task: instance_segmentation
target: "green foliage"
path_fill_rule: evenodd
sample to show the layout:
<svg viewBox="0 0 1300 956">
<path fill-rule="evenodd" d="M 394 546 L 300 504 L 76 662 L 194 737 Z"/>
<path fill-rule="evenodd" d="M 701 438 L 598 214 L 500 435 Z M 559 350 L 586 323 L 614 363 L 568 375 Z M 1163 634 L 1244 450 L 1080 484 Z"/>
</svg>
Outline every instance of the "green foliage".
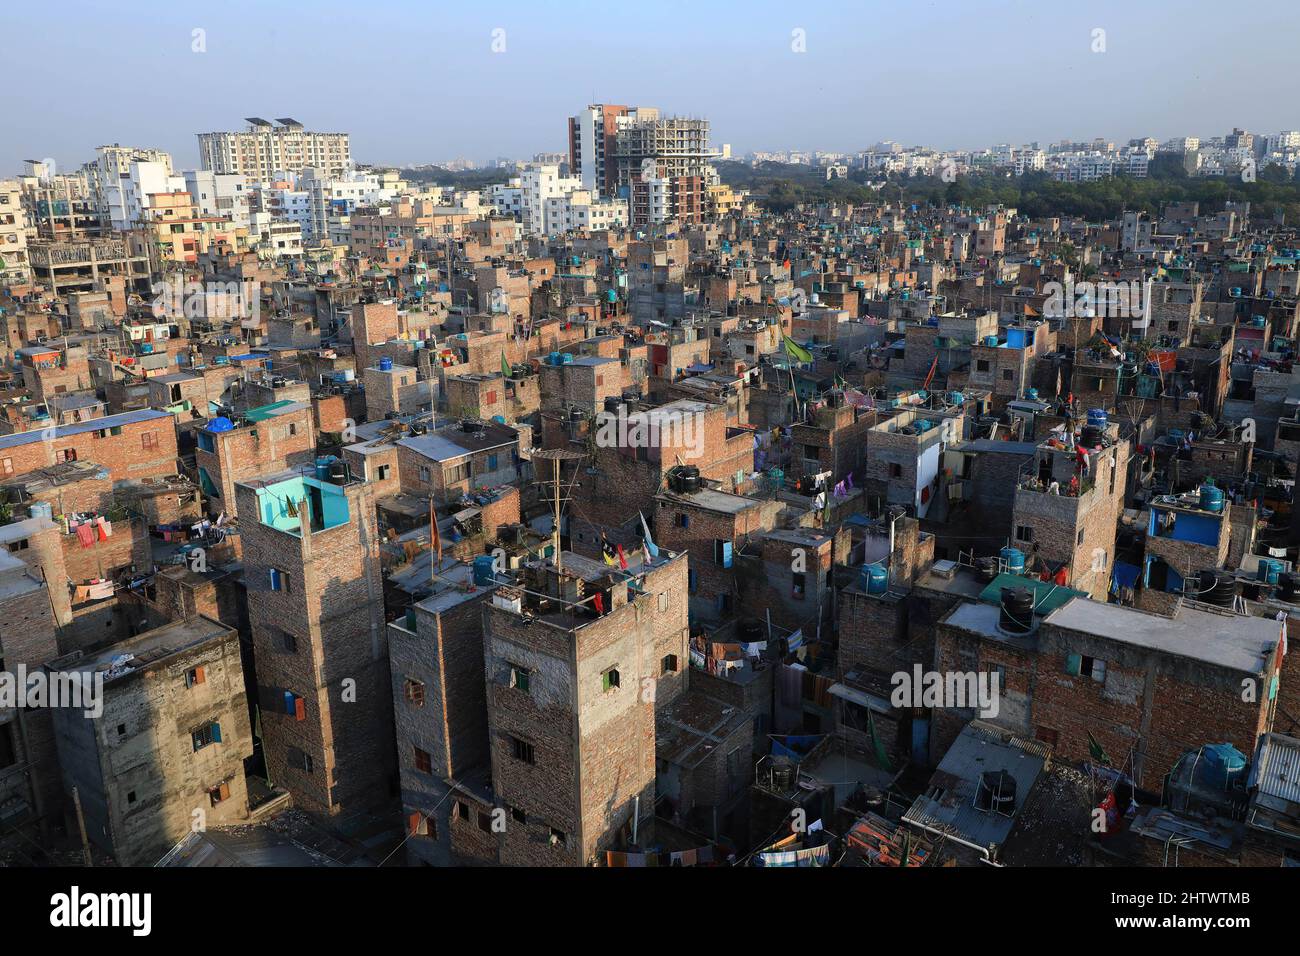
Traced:
<svg viewBox="0 0 1300 956">
<path fill-rule="evenodd" d="M 991 172 L 962 175 L 949 184 L 938 177 L 893 177 L 879 192 L 864 185 L 865 171 L 856 169 L 849 180 L 824 180 L 824 169 L 809 166 L 768 162 L 754 166 L 730 161 L 716 164 L 722 180 L 733 186 L 751 190 L 771 212 L 783 212 L 799 203 L 900 201 L 931 207 L 963 205 L 977 209 L 999 203 L 1034 218 L 1069 214 L 1096 222 L 1116 218 L 1124 211 L 1145 211 L 1156 216 L 1166 204 L 1188 201 L 1200 202 L 1202 214 L 1217 212 L 1229 201 L 1250 201 L 1259 215 L 1282 207 L 1288 222 L 1300 221 L 1300 183 L 1275 164 L 1261 170 L 1255 183 L 1245 183 L 1236 178 L 1188 178 L 1180 157 L 1156 157 L 1145 180 L 1118 176 L 1082 183 L 1055 182 L 1046 172 L 1028 173 L 1020 177 Z"/>
</svg>

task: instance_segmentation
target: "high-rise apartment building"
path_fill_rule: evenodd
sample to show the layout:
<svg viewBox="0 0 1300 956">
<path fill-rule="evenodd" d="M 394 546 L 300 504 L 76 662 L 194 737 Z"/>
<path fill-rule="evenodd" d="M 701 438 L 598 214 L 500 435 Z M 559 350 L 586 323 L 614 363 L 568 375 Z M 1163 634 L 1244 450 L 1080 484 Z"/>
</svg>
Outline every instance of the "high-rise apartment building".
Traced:
<svg viewBox="0 0 1300 956">
<path fill-rule="evenodd" d="M 328 176 L 342 176 L 351 166 L 349 136 L 345 133 L 319 133 L 307 131 L 300 122 L 290 118 L 279 118 L 274 123 L 258 117 L 247 118 L 249 129 L 241 132 L 215 132 L 198 134 L 201 168 L 221 174 L 239 174 L 256 181 L 269 181 L 277 171 L 297 173 L 309 166 L 319 168 Z"/>
<path fill-rule="evenodd" d="M 580 178 L 585 189 L 598 191 L 603 197 L 616 195 L 618 184 L 617 172 L 614 156 L 619 119 L 637 114 L 637 109 L 619 105 L 595 104 L 587 107 L 577 115 L 569 118 L 569 159 L 570 175 Z"/>
<path fill-rule="evenodd" d="M 659 118 L 656 111 L 646 119 L 642 115 L 648 111 L 638 110 L 637 116 L 618 123 L 615 147 L 616 170 L 619 193 L 629 199 L 632 225 L 644 225 L 674 219 L 690 224 L 703 221 L 705 190 L 710 171 L 709 160 L 718 154 L 708 147 L 709 122 L 705 119 Z"/>
</svg>

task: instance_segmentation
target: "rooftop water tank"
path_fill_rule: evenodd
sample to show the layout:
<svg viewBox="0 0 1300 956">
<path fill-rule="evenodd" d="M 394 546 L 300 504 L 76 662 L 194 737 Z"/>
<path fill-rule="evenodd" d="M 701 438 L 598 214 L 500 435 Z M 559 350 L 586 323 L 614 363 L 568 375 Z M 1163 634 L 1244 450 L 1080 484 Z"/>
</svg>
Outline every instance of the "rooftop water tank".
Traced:
<svg viewBox="0 0 1300 956">
<path fill-rule="evenodd" d="M 1106 410 L 1102 409 L 1089 409 L 1087 412 L 1087 424 L 1100 429 L 1105 429 L 1108 424 L 1108 414 Z"/>
<path fill-rule="evenodd" d="M 861 571 L 860 588 L 871 594 L 882 594 L 887 592 L 889 579 L 888 570 L 881 565 L 876 563 L 863 566 Z"/>
<path fill-rule="evenodd" d="M 1027 399 L 1036 401 L 1039 396 L 1039 392 L 1037 388 L 1031 387 L 1026 392 L 1026 397 Z"/>
<path fill-rule="evenodd" d="M 223 432 L 233 430 L 234 426 L 232 421 L 228 418 L 224 417 L 216 417 L 209 422 L 206 429 L 210 432 Z"/>
<path fill-rule="evenodd" d="M 328 480 L 331 465 L 335 460 L 333 456 L 322 456 L 315 459 L 315 475 L 318 480 Z"/>
<path fill-rule="evenodd" d="M 382 371 L 391 371 L 393 368 L 393 363 L 391 357 L 381 357 L 379 364 L 379 369 Z"/>
<path fill-rule="evenodd" d="M 494 558 L 490 555 L 481 555 L 474 558 L 473 566 L 473 578 L 475 585 L 482 586 L 494 584 Z"/>
<path fill-rule="evenodd" d="M 1258 580 L 1266 584 L 1273 585 L 1278 585 L 1284 566 L 1281 561 L 1270 559 L 1261 559 L 1258 565 L 1257 576 Z"/>
<path fill-rule="evenodd" d="M 1198 583 L 1199 587 L 1196 599 L 1201 602 L 1223 607 L 1232 607 L 1235 599 L 1236 582 L 1234 576 L 1229 572 L 1216 569 L 1207 569 L 1200 572 Z"/>
<path fill-rule="evenodd" d="M 998 336 L 994 335 L 989 335 L 984 337 L 983 345 L 990 347 L 996 347 L 998 344 Z"/>
<path fill-rule="evenodd" d="M 29 504 L 28 509 L 29 516 L 33 518 L 43 517 L 46 518 L 52 518 L 52 505 L 48 502 L 34 501 Z"/>
<path fill-rule="evenodd" d="M 1023 574 L 1025 569 L 1025 556 L 1023 552 L 1016 548 L 1012 547 L 1006 547 L 1000 550 L 1000 556 L 1005 564 L 1008 573 L 1017 574 Z"/>
<path fill-rule="evenodd" d="M 1212 479 L 1207 479 L 1200 489 L 1199 498 L 1201 509 L 1216 513 L 1222 512 L 1224 505 L 1224 492 L 1215 486 Z"/>
<path fill-rule="evenodd" d="M 1033 626 L 1034 592 L 1027 588 L 1002 588 L 1001 593 L 1001 608 L 999 618 L 999 626 L 1003 631 L 1014 634 L 1024 634 L 1029 632 Z"/>
</svg>

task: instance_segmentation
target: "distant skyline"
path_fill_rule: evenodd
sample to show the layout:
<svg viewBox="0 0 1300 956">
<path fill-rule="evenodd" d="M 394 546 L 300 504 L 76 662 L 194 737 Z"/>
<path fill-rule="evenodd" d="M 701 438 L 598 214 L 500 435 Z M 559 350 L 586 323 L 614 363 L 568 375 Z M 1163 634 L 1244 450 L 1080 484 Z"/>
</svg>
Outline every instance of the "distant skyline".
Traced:
<svg viewBox="0 0 1300 956">
<path fill-rule="evenodd" d="M 311 130 L 350 133 L 353 158 L 360 163 L 406 166 L 466 158 L 479 162 L 566 150 L 565 119 L 590 101 L 656 106 L 667 114 L 705 117 L 715 146 L 728 142 L 737 156 L 756 150 L 855 151 L 885 139 L 952 150 L 1012 142 L 1224 135 L 1236 125 L 1259 134 L 1300 127 L 1292 47 L 1300 17 L 1296 0 L 1268 0 L 1227 8 L 1215 0 L 1189 0 L 1175 4 L 1101 1 L 1065 7 L 1027 0 L 909 3 L 722 3 L 670 0 L 623 4 L 577 0 L 561 7 L 536 2 L 434 3 L 404 0 L 289 2 L 229 0 L 207 6 L 149 0 L 121 5 L 75 0 L 51 8 L 27 4 L 8 7 L 0 47 L 10 78 L 0 148 L 0 177 L 20 173 L 24 159 L 54 158 L 60 169 L 75 169 L 108 142 L 166 149 L 180 169 L 198 166 L 197 132 L 243 129 L 245 116 L 294 117 Z M 1105 52 L 1093 52 L 1095 29 L 1105 30 Z M 794 30 L 802 30 L 806 52 L 792 52 Z M 198 29 L 207 52 L 193 52 Z"/>
</svg>

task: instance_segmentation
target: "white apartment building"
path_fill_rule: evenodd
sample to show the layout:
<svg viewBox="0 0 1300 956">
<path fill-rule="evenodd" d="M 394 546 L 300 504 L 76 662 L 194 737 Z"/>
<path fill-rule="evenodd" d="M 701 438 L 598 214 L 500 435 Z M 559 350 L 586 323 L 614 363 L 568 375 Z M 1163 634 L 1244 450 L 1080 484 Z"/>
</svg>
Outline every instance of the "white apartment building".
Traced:
<svg viewBox="0 0 1300 956">
<path fill-rule="evenodd" d="M 304 228 L 304 238 L 309 242 L 322 241 L 330 235 L 332 222 L 342 218 L 348 219 L 358 205 L 376 205 L 392 201 L 399 193 L 400 180 L 393 177 L 385 179 L 378 173 L 353 169 L 338 177 L 327 176 L 323 170 L 309 166 L 299 178 L 298 186 L 309 196 L 310 217 Z"/>
<path fill-rule="evenodd" d="M 185 182 L 199 216 L 227 216 L 236 227 L 248 227 L 250 223 L 250 199 L 251 191 L 244 177 L 236 175 L 220 174 L 205 170 L 190 170 L 183 173 Z"/>
<path fill-rule="evenodd" d="M 0 181 L 0 285 L 25 283 L 30 277 L 30 267 L 27 256 L 27 221 L 22 205 L 22 187 L 17 180 Z"/>
<path fill-rule="evenodd" d="M 90 190 L 90 198 L 101 221 L 108 223 L 111 219 L 111 211 L 109 207 L 109 191 L 118 185 L 121 177 L 129 174 L 132 163 L 145 162 L 160 165 L 169 177 L 173 172 L 172 158 L 169 153 L 153 148 L 132 147 L 113 144 L 96 148 L 96 159 L 83 167 Z"/>
<path fill-rule="evenodd" d="M 278 257 L 300 258 L 303 254 L 303 235 L 300 223 L 275 219 L 270 212 L 253 212 L 250 216 L 250 236 L 256 236 L 260 251 Z"/>
<path fill-rule="evenodd" d="M 327 177 L 342 177 L 351 167 L 349 136 L 345 133 L 318 133 L 305 130 L 302 124 L 290 118 L 278 118 L 274 124 L 264 119 L 254 117 L 246 119 L 250 127 L 245 131 L 198 133 L 201 165 L 203 169 L 223 174 L 242 175 L 254 181 L 271 180 L 279 170 L 298 173 L 310 166 L 320 168 Z"/>
<path fill-rule="evenodd" d="M 558 231 L 547 222 L 548 199 L 567 196 L 571 192 L 583 189 L 580 177 L 560 177 L 558 164 L 542 163 L 529 163 L 523 167 L 520 179 L 521 197 L 520 203 L 521 219 L 526 233 L 536 235 L 548 235 Z"/>
<path fill-rule="evenodd" d="M 310 234 L 312 218 L 312 196 L 307 190 L 282 187 L 265 187 L 260 189 L 261 211 L 269 213 L 273 219 L 296 223 L 304 236 Z"/>
<path fill-rule="evenodd" d="M 506 184 L 493 184 L 486 189 L 485 204 L 491 206 L 497 215 L 511 216 L 522 220 L 522 194 L 521 179 L 513 176 Z"/>
<path fill-rule="evenodd" d="M 109 226 L 115 230 L 127 230 L 148 219 L 152 206 L 151 195 L 188 192 L 185 177 L 172 174 L 170 161 L 131 161 L 127 171 L 115 183 L 108 186 L 105 194 Z"/>
<path fill-rule="evenodd" d="M 628 223 L 628 204 L 626 200 L 606 198 L 602 199 L 589 190 L 584 189 L 571 192 L 563 196 L 553 197 L 547 200 L 546 220 L 549 234 L 574 230 L 599 230 L 626 227 Z"/>
</svg>

